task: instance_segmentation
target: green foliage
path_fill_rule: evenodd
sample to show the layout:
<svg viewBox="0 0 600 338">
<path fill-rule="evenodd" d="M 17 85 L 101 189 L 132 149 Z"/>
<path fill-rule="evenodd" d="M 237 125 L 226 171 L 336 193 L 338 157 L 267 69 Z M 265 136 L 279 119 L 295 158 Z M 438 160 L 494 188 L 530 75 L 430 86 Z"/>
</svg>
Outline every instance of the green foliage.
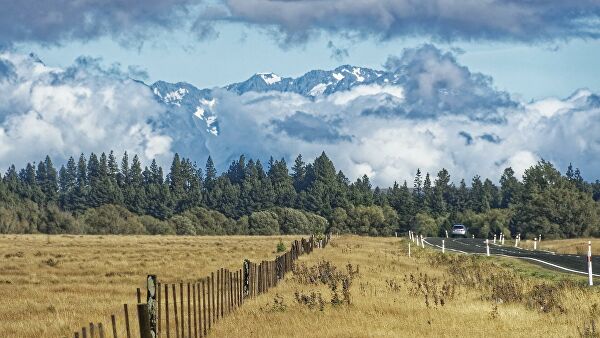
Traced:
<svg viewBox="0 0 600 338">
<path fill-rule="evenodd" d="M 497 187 L 491 180 L 476 176 L 457 185 L 451 182 L 450 173 L 443 168 L 435 176 L 417 169 L 411 190 L 406 182 L 387 188 L 373 187 L 369 177 L 364 175 L 352 182 L 333 163 L 324 152 L 309 164 L 299 155 L 289 170 L 285 159 L 275 160 L 271 158 L 265 170 L 260 160 L 246 159 L 244 155 L 231 162 L 228 170 L 219 174 L 212 159 L 208 158 L 203 172 L 194 161 L 175 154 L 167 174 L 154 160 L 149 166 L 144 166 L 137 155 L 124 153 L 120 161 L 112 152 L 71 157 L 58 171 L 49 156 L 19 169 L 11 165 L 0 180 L 0 233 L 134 233 L 200 235 L 249 234 L 257 235 L 280 234 L 322 234 L 328 231 L 375 236 L 391 236 L 395 232 L 413 230 L 429 236 L 442 235 L 455 223 L 465 223 L 476 236 L 485 236 L 503 231 L 507 236 L 520 233 L 525 239 L 541 234 L 547 238 L 587 236 L 600 236 L 600 180 L 590 184 L 583 179 L 579 170 L 570 165 L 564 177 L 550 162 L 543 160 L 527 170 L 521 183 L 511 168 L 505 168 Z"/>
<path fill-rule="evenodd" d="M 285 245 L 281 239 L 280 239 L 279 243 L 277 245 L 276 249 L 277 253 L 281 253 L 286 251 L 287 250 Z"/>
<path fill-rule="evenodd" d="M 104 205 L 97 208 L 89 209 L 82 215 L 81 220 L 84 224 L 87 233 L 94 234 L 144 234 L 146 231 L 143 225 L 139 220 L 137 216 L 121 206 L 111 205 Z"/>
<path fill-rule="evenodd" d="M 277 214 L 273 212 L 269 211 L 259 211 L 251 214 L 248 218 L 248 231 L 250 235 L 275 235 L 280 233 L 280 228 Z"/>
</svg>

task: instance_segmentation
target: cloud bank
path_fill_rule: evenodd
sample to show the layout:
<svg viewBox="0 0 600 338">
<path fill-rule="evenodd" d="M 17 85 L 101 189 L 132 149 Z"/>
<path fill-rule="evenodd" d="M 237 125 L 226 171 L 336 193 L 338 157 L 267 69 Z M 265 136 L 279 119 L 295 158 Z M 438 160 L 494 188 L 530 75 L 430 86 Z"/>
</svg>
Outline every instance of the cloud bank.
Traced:
<svg viewBox="0 0 600 338">
<path fill-rule="evenodd" d="M 209 153 L 221 169 L 226 169 L 230 161 L 243 154 L 266 161 L 270 156 L 287 158 L 289 164 L 300 153 L 308 160 L 325 151 L 351 180 L 367 173 L 377 185 L 388 186 L 395 181 L 412 180 L 417 169 L 434 174 L 442 168 L 448 169 L 456 182 L 478 174 L 497 181 L 504 168 L 511 166 L 519 174 L 543 157 L 564 170 L 571 161 L 589 179 L 597 179 L 600 166 L 600 95 L 583 89 L 566 98 L 549 98 L 532 102 L 519 102 L 506 93 L 495 89 L 492 79 L 460 65 L 453 56 L 429 44 L 389 58 L 386 67 L 394 71 L 396 82 L 367 83 L 327 95 L 308 96 L 284 91 L 248 92 L 241 95 L 218 87 L 194 97 L 192 85 L 179 83 L 166 86 L 162 97 L 178 98 L 168 104 L 162 104 L 147 86 L 131 79 L 121 70 L 100 68 L 97 60 L 82 57 L 71 67 L 62 70 L 49 67 L 30 56 L 6 53 L 0 54 L 0 142 L 0 168 L 13 164 L 21 165 L 49 154 L 58 161 L 83 152 L 111 150 L 137 152 L 146 162 L 155 156 L 166 165 L 175 151 L 203 165 Z M 205 118 L 218 125 L 218 133 L 212 133 Z"/>
<path fill-rule="evenodd" d="M 63 0 L 42 1 L 32 0 L 22 0 L 18 1 L 2 1 L 0 16 L 0 45 L 18 42 L 39 42 L 45 44 L 56 44 L 73 40 L 87 40 L 104 36 L 109 36 L 120 39 L 124 43 L 139 43 L 139 39 L 148 36 L 157 29 L 172 28 L 189 15 L 189 6 L 196 1 L 188 0 L 146 0 L 142 1 L 130 0 L 81 1 Z"/>
<path fill-rule="evenodd" d="M 213 1 L 175 0 L 123 0 L 83 1 L 60 0 L 48 1 L 24 0 L 20 1 L 4 1 L 0 13 L 0 45 L 18 42 L 38 42 L 44 44 L 58 44 L 74 40 L 87 40 L 105 36 L 116 38 L 125 44 L 138 45 L 157 31 L 167 29 L 184 29 L 202 41 L 219 37 L 214 24 L 225 22 L 237 22 L 265 29 L 271 33 L 284 45 L 304 42 L 322 32 L 329 32 L 353 38 L 373 37 L 382 41 L 399 37 L 426 36 L 439 41 L 475 40 L 537 42 L 569 40 L 574 38 L 595 39 L 600 38 L 600 2 L 591 0 L 547 0 L 520 1 L 510 0 L 317 0 L 217 0 Z"/>
<path fill-rule="evenodd" d="M 69 68 L 59 69 L 46 66 L 35 57 L 4 52 L 0 54 L 0 136 L 0 167 L 6 168 L 11 164 L 21 166 L 27 162 L 41 160 L 47 153 L 60 163 L 70 156 L 76 156 L 83 152 L 105 152 L 112 149 L 118 152 L 128 151 L 137 153 L 145 160 L 156 158 L 166 160 L 170 155 L 172 138 L 155 127 L 153 123 L 165 109 L 155 99 L 148 87 L 130 79 L 117 69 L 103 69 L 94 58 L 80 58 Z"/>
<path fill-rule="evenodd" d="M 216 16 L 214 12 L 206 15 L 206 19 L 219 19 L 236 21 L 264 27 L 269 27 L 277 31 L 286 43 L 302 42 L 321 31 L 325 31 L 357 37 L 372 36 L 384 40 L 399 37 L 422 35 L 430 36 L 438 40 L 448 41 L 461 40 L 486 40 L 535 41 L 560 40 L 574 38 L 586 38 L 597 39 L 600 35 L 600 3 L 596 1 L 575 0 L 571 1 L 552 0 L 548 1 L 480 0 L 433 0 L 423 1 L 401 0 L 308 0 L 283 1 L 261 0 L 224 0 L 223 5 L 228 15 L 224 16 Z"/>
</svg>

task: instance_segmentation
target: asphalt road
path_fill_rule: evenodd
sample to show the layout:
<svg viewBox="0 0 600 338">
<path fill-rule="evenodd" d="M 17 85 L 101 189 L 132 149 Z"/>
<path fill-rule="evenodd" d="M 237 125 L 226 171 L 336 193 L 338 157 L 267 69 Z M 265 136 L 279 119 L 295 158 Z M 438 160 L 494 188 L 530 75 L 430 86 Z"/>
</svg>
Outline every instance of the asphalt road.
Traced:
<svg viewBox="0 0 600 338">
<path fill-rule="evenodd" d="M 571 273 L 586 275 L 588 274 L 588 269 L 587 256 L 568 254 L 556 254 L 548 251 L 540 250 L 536 251 L 518 248 L 510 245 L 506 245 L 502 246 L 498 244 L 494 245 L 490 239 L 490 255 L 514 257 L 524 259 L 541 266 L 555 270 Z M 469 254 L 486 254 L 486 247 L 485 240 L 481 239 L 461 238 L 445 238 L 445 250 Z M 425 238 L 424 241 L 426 246 L 432 247 L 441 250 L 442 238 Z M 600 277 L 600 257 L 592 256 L 592 269 L 594 277 Z"/>
</svg>

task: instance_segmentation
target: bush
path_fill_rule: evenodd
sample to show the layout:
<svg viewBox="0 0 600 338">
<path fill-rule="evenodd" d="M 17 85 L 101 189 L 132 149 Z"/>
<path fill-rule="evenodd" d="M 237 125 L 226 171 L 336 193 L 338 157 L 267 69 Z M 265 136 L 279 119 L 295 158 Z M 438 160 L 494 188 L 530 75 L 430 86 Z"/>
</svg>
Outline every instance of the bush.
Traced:
<svg viewBox="0 0 600 338">
<path fill-rule="evenodd" d="M 186 218 L 190 221 L 193 226 L 195 234 L 202 235 L 227 235 L 243 233 L 235 221 L 229 218 L 218 211 L 210 210 L 200 207 L 196 207 L 182 213 L 182 214 L 174 216 L 172 219 L 178 216 Z"/>
<path fill-rule="evenodd" d="M 49 234 L 72 233 L 82 233 L 84 229 L 79 220 L 78 220 L 69 213 L 61 211 L 57 206 L 49 206 L 42 217 L 42 222 L 38 230 L 41 232 Z"/>
<path fill-rule="evenodd" d="M 276 249 L 278 253 L 281 253 L 286 251 L 286 247 L 282 240 L 280 238 L 279 244 L 278 242 L 277 247 Z"/>
<path fill-rule="evenodd" d="M 268 211 L 253 212 L 248 218 L 248 227 L 250 235 L 274 235 L 280 233 L 280 229 L 277 214 L 273 213 L 275 212 Z"/>
<path fill-rule="evenodd" d="M 290 208 L 274 208 L 272 211 L 276 213 L 281 232 L 285 234 L 322 234 L 327 229 L 328 223 L 326 219 L 313 213 L 307 212 Z"/>
<path fill-rule="evenodd" d="M 139 220 L 138 217 L 123 207 L 115 205 L 104 205 L 97 208 L 88 209 L 81 217 L 81 221 L 85 224 L 87 233 L 92 234 L 142 234 L 146 233 L 144 226 Z"/>
<path fill-rule="evenodd" d="M 172 235 L 176 234 L 175 228 L 171 223 L 157 219 L 149 215 L 145 215 L 138 218 L 145 228 L 147 233 L 154 235 Z"/>
<path fill-rule="evenodd" d="M 196 230 L 191 220 L 188 218 L 184 216 L 180 215 L 177 215 L 172 217 L 169 221 L 172 225 L 174 228 L 177 235 L 196 235 Z"/>
</svg>

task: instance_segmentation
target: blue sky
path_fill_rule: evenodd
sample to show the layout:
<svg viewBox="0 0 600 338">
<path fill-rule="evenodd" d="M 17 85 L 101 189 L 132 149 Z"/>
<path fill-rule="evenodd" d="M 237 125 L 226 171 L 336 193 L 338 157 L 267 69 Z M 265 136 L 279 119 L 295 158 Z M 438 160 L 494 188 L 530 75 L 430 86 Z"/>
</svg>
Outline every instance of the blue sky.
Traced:
<svg viewBox="0 0 600 338">
<path fill-rule="evenodd" d="M 445 167 L 453 174 L 453 181 L 468 180 L 477 174 L 497 180 L 508 165 L 519 175 L 542 158 L 550 161 L 563 171 L 572 162 L 587 179 L 596 180 L 600 171 L 600 2 L 584 0 L 517 1 L 513 0 L 110 0 L 101 1 L 22 0 L 3 3 L 0 19 L 0 169 L 14 163 L 19 167 L 50 154 L 59 163 L 82 153 L 109 151 L 137 153 L 145 164 L 155 158 L 166 167 L 175 152 L 202 164 L 210 154 L 221 170 L 241 154 L 265 160 L 271 155 L 292 161 L 299 152 L 310 160 L 325 150 L 351 180 L 367 173 L 375 184 L 389 186 L 395 181 L 411 180 L 417 168 L 432 174 Z M 244 81 L 257 72 L 270 72 L 293 78 L 315 69 L 330 70 L 344 64 L 389 70 L 394 77 L 364 81 L 359 68 L 342 75 L 331 74 L 303 81 L 305 92 L 273 88 L 263 77 L 265 92 L 254 88 L 244 93 L 221 90 L 194 92 L 194 87 L 168 86 L 159 94 L 130 77 L 146 81 L 188 82 L 202 89 Z M 27 55 L 33 51 L 46 65 Z"/>
<path fill-rule="evenodd" d="M 220 86 L 244 80 L 257 72 L 272 72 L 284 76 L 298 76 L 312 69 L 332 69 L 342 64 L 349 64 L 380 69 L 389 55 L 399 55 L 403 49 L 430 42 L 430 38 L 400 37 L 384 41 L 374 38 L 353 41 L 335 34 L 325 33 L 300 45 L 281 47 L 271 35 L 243 24 L 218 24 L 219 37 L 211 40 L 198 41 L 184 29 L 164 32 L 144 42 L 142 47 L 126 46 L 107 36 L 87 41 L 72 41 L 58 45 L 50 45 L 31 42 L 18 44 L 18 50 L 25 53 L 34 52 L 49 65 L 68 67 L 77 57 L 83 55 L 102 58 L 104 64 L 119 63 L 124 67 L 134 65 L 146 70 L 149 76 L 147 82 L 162 80 L 173 82 L 183 81 L 202 87 Z M 492 76 L 497 87 L 528 100 L 551 96 L 566 97 L 578 88 L 600 89 L 600 43 L 595 40 L 574 39 L 570 41 L 528 42 L 509 42 L 499 41 L 435 43 L 439 48 L 454 51 L 459 61 L 473 70 Z M 348 55 L 341 58 L 335 58 L 327 44 L 331 41 L 336 47 L 348 50 Z"/>
</svg>

